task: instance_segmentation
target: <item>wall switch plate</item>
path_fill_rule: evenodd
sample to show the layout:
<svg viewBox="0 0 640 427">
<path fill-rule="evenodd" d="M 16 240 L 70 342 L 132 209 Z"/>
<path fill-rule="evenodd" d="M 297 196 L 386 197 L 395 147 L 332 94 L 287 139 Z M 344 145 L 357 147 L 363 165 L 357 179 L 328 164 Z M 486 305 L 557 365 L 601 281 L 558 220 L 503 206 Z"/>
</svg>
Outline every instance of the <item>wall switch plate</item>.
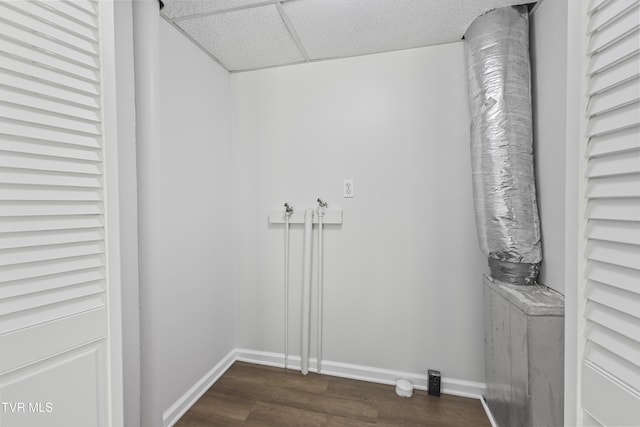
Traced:
<svg viewBox="0 0 640 427">
<path fill-rule="evenodd" d="M 344 198 L 353 198 L 354 194 L 353 179 L 344 179 L 343 182 L 343 194 Z"/>
</svg>

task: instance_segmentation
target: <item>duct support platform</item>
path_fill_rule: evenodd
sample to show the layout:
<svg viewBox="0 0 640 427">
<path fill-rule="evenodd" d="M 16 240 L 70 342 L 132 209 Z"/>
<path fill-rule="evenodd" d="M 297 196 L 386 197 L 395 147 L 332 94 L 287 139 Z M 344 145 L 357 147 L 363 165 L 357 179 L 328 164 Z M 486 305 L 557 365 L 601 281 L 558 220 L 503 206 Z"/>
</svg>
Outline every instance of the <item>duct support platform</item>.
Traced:
<svg viewBox="0 0 640 427">
<path fill-rule="evenodd" d="M 484 398 L 498 426 L 502 427 L 551 426 L 564 425 L 564 296 L 543 285 L 512 285 L 484 276 L 483 281 L 485 313 L 485 369 L 487 389 Z"/>
</svg>

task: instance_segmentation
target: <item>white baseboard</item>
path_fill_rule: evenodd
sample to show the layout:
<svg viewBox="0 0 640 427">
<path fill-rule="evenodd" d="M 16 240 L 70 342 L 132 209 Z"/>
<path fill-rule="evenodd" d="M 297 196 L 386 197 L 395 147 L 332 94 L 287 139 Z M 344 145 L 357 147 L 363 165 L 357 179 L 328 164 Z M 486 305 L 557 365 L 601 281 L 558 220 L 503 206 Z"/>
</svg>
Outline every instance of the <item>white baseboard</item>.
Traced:
<svg viewBox="0 0 640 427">
<path fill-rule="evenodd" d="M 284 354 L 244 349 L 234 349 L 227 355 L 170 407 L 163 414 L 163 427 L 172 427 L 180 418 L 224 373 L 236 360 L 256 364 L 285 368 Z M 393 385 L 400 379 L 410 380 L 415 389 L 428 390 L 427 374 L 412 373 L 330 361 L 323 361 L 321 374 L 372 382 Z M 441 393 L 480 399 L 493 427 L 497 426 L 482 396 L 486 387 L 484 383 L 473 382 L 444 377 L 441 380 Z M 300 356 L 289 356 L 287 363 L 287 369 L 300 370 Z M 317 359 L 310 359 L 309 370 L 317 373 Z"/>
<path fill-rule="evenodd" d="M 385 384 L 394 385 L 398 379 L 407 379 L 412 383 L 415 389 L 428 390 L 428 382 L 426 373 L 412 373 L 338 362 L 322 360 L 321 373 L 327 375 Z M 473 398 L 481 399 L 486 387 L 484 383 L 474 382 L 445 377 L 441 379 L 441 393 Z M 280 353 L 275 353 L 242 349 L 236 349 L 236 360 L 271 366 L 284 367 L 284 355 Z M 296 356 L 289 356 L 287 365 L 288 369 L 300 369 L 300 358 Z M 317 359 L 311 358 L 309 362 L 309 371 L 317 372 Z"/>
<path fill-rule="evenodd" d="M 226 371 L 236 360 L 236 350 L 232 350 L 183 395 L 169 408 L 163 414 L 163 427 L 172 427 L 187 411 Z"/>
<path fill-rule="evenodd" d="M 284 355 L 281 353 L 276 353 L 252 350 L 244 349 L 235 349 L 235 357 L 237 361 L 252 363 L 269 366 L 280 367 L 284 367 Z M 289 360 L 288 368 L 296 369 L 300 369 L 300 357 L 289 357 L 288 362 Z M 292 359 L 295 366 L 291 367 Z"/>
</svg>

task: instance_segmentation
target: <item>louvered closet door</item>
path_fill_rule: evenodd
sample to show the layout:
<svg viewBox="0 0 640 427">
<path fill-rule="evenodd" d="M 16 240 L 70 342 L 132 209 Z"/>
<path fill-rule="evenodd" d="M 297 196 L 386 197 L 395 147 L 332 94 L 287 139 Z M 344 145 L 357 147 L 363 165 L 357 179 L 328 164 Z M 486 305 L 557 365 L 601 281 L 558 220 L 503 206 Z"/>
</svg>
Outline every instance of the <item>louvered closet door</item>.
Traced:
<svg viewBox="0 0 640 427">
<path fill-rule="evenodd" d="M 587 260 L 585 298 L 584 356 L 582 366 L 582 405 L 586 425 L 640 426 L 640 0 L 598 0 L 592 2 L 589 10 L 588 63 L 587 149 L 586 190 L 587 203 L 586 252 Z"/>
<path fill-rule="evenodd" d="M 103 155 L 101 131 L 101 86 L 98 3 L 93 1 L 74 0 L 70 1 L 0 1 L 0 426 L 5 427 L 53 426 L 84 427 L 109 425 L 108 407 L 107 298 L 106 289 Z"/>
</svg>

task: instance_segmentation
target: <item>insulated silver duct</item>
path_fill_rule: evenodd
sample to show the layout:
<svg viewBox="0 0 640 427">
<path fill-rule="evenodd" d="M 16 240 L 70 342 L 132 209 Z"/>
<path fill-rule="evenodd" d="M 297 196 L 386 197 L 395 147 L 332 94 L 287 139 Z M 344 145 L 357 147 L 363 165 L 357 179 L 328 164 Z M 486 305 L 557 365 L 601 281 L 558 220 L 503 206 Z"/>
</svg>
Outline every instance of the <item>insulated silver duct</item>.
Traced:
<svg viewBox="0 0 640 427">
<path fill-rule="evenodd" d="M 492 276 L 500 281 L 516 284 L 532 284 L 536 282 L 541 260 L 540 226 L 536 200 L 533 162 L 532 115 L 530 92 L 529 25 L 526 5 L 493 10 L 475 19 L 466 32 L 464 45 L 466 54 L 471 124 L 471 154 L 476 225 L 480 247 L 488 257 Z"/>
</svg>

